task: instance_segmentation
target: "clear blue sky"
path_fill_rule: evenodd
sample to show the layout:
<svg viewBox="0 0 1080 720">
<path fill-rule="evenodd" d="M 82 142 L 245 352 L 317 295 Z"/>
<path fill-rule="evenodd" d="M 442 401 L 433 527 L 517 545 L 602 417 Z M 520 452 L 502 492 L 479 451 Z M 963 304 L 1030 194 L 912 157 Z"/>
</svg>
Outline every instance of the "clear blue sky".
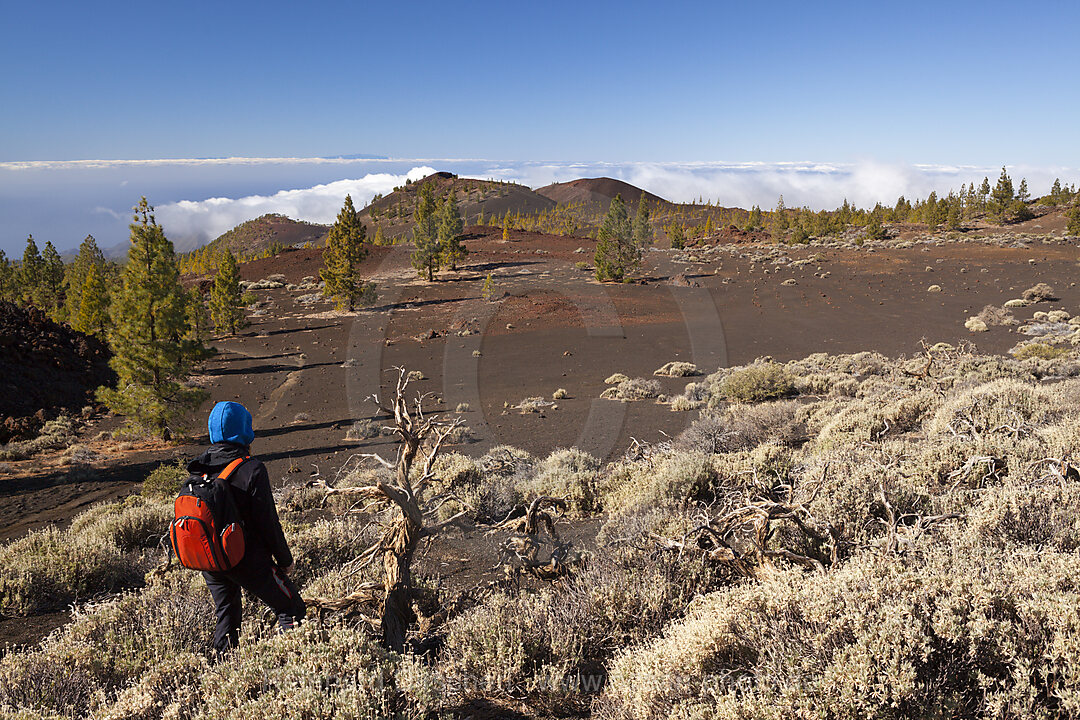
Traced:
<svg viewBox="0 0 1080 720">
<path fill-rule="evenodd" d="M 408 157 L 592 160 L 877 160 L 914 163 L 1080 165 L 1075 128 L 1080 109 L 1076 46 L 1080 2 L 715 2 L 693 3 L 587 2 L 341 2 L 42 3 L 2 0 L 0 31 L 0 161 L 233 156 L 314 156 L 361 153 Z"/>
</svg>

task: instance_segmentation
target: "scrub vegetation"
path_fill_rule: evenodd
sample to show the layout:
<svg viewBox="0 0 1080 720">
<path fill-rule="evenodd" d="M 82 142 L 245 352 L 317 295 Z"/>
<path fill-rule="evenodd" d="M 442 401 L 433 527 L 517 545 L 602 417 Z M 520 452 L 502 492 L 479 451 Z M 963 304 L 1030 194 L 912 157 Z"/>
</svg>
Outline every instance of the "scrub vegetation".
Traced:
<svg viewBox="0 0 1080 720">
<path fill-rule="evenodd" d="M 198 574 L 163 566 L 157 543 L 171 515 L 166 490 L 177 470 L 161 469 L 142 496 L 90 508 L 67 529 L 46 528 L 0 547 L 0 608 L 5 615 L 24 615 L 74 604 L 73 619 L 37 646 L 7 652 L 0 661 L 0 708 L 11 717 L 462 717 L 480 712 L 622 719 L 670 718 L 1061 717 L 1080 712 L 1080 536 L 1075 519 L 1080 513 L 1080 365 L 1071 353 L 986 356 L 942 343 L 915 357 L 895 359 L 869 352 L 723 369 L 688 385 L 681 399 L 700 415 L 681 436 L 657 445 L 636 444 L 607 465 L 577 449 L 560 449 L 541 459 L 504 445 L 478 458 L 434 450 L 446 427 L 421 444 L 412 470 L 353 462 L 335 481 L 291 486 L 278 502 L 312 614 L 299 630 L 279 636 L 256 604 L 248 604 L 242 647 L 217 663 L 209 656 L 213 606 Z M 375 616 L 384 585 L 383 564 L 358 561 L 400 522 L 398 505 L 361 509 L 356 503 L 391 481 L 412 488 L 426 528 L 440 529 L 423 547 L 437 556 L 446 543 L 489 577 L 463 585 L 425 570 L 412 578 L 405 646 L 390 651 Z"/>
</svg>

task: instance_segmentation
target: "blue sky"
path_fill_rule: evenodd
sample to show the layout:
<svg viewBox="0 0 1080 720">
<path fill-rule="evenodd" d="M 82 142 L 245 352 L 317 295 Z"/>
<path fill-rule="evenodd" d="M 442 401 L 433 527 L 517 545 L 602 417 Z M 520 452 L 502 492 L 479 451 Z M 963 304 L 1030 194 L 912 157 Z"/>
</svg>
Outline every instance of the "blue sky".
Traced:
<svg viewBox="0 0 1080 720">
<path fill-rule="evenodd" d="M 361 177 L 387 167 L 276 165 L 273 172 L 222 166 L 91 170 L 61 165 L 29 171 L 10 162 L 223 157 L 306 158 L 364 153 L 403 159 L 388 170 L 400 174 L 420 165 L 528 180 L 538 174 L 521 164 L 548 161 L 594 170 L 613 163 L 628 178 L 634 163 L 831 163 L 850 166 L 885 165 L 902 174 L 920 165 L 973 168 L 972 173 L 948 176 L 955 186 L 1003 164 L 1075 181 L 1080 159 L 1074 128 L 1080 105 L 1073 36 L 1080 25 L 1080 3 L 905 2 L 638 3 L 634 2 L 364 3 L 31 3 L 0 0 L 0 249 L 20 245 L 29 231 L 71 248 L 89 231 L 124 234 L 124 224 L 103 225 L 108 214 L 123 215 L 142 193 L 159 205 L 224 195 L 234 199 Z M 648 188 L 673 199 L 731 192 L 732 183 L 674 182 Z M 796 202 L 829 204 L 844 188 L 815 194 L 795 183 Z M 770 204 L 782 184 L 766 183 L 760 199 L 748 191 L 731 195 Z M 69 191 L 69 201 L 58 214 L 55 196 Z M 431 158 L 484 159 L 489 162 L 435 161 Z M 883 184 L 882 193 L 907 185 Z"/>
<path fill-rule="evenodd" d="M 1080 25 L 1080 4 L 1064 2 L 904 2 L 513 3 L 345 2 L 28 3 L 4 1 L 0 58 L 3 64 L 0 160 L 249 156 L 314 156 L 360 153 L 413 157 L 585 160 L 855 160 L 866 157 L 916 163 L 1080 163 L 1080 144 L 1061 141 L 1080 109 L 1080 83 L 1075 81 L 1075 31 Z"/>
</svg>

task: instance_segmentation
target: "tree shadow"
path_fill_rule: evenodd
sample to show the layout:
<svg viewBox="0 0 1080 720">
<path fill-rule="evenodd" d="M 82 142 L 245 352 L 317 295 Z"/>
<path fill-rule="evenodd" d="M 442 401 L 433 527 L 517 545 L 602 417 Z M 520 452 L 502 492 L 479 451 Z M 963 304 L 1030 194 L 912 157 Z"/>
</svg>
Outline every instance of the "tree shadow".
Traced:
<svg viewBox="0 0 1080 720">
<path fill-rule="evenodd" d="M 217 376 L 238 375 L 256 375 L 280 372 L 293 372 L 303 370 L 317 369 L 321 367 L 340 366 L 341 362 L 334 361 L 330 362 L 307 364 L 300 366 L 275 363 L 259 366 L 244 368 L 223 368 L 207 371 L 206 375 L 217 377 Z"/>
</svg>

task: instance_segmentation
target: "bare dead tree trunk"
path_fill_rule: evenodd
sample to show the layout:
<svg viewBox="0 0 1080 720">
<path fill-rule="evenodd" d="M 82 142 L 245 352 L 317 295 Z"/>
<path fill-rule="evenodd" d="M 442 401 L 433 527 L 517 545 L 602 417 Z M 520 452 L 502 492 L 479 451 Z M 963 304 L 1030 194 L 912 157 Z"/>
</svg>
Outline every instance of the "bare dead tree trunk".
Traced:
<svg viewBox="0 0 1080 720">
<path fill-rule="evenodd" d="M 320 480 L 311 484 L 326 489 L 327 497 L 336 494 L 350 495 L 393 504 L 397 515 L 388 525 L 381 539 L 360 556 L 361 562 L 370 562 L 381 556 L 383 567 L 383 595 L 380 615 L 384 639 L 388 648 L 400 652 L 404 650 L 409 627 L 417 620 L 412 607 L 412 586 L 411 563 L 420 540 L 465 515 L 461 513 L 441 523 L 425 527 L 425 514 L 421 504 L 421 493 L 434 477 L 433 464 L 447 436 L 461 423 L 461 419 L 450 421 L 425 415 L 423 404 L 426 396 L 418 395 L 411 405 L 405 396 L 410 378 L 404 368 L 397 368 L 398 374 L 392 405 L 384 405 L 376 395 L 371 398 L 381 410 L 394 418 L 390 428 L 400 439 L 396 460 L 392 462 L 374 453 L 365 453 L 359 457 L 373 459 L 394 473 L 393 481 L 379 481 L 374 485 L 352 488 L 333 489 Z M 413 465 L 420 455 L 424 458 L 422 468 L 414 481 Z M 340 603 L 326 602 L 327 607 L 340 607 Z"/>
</svg>

